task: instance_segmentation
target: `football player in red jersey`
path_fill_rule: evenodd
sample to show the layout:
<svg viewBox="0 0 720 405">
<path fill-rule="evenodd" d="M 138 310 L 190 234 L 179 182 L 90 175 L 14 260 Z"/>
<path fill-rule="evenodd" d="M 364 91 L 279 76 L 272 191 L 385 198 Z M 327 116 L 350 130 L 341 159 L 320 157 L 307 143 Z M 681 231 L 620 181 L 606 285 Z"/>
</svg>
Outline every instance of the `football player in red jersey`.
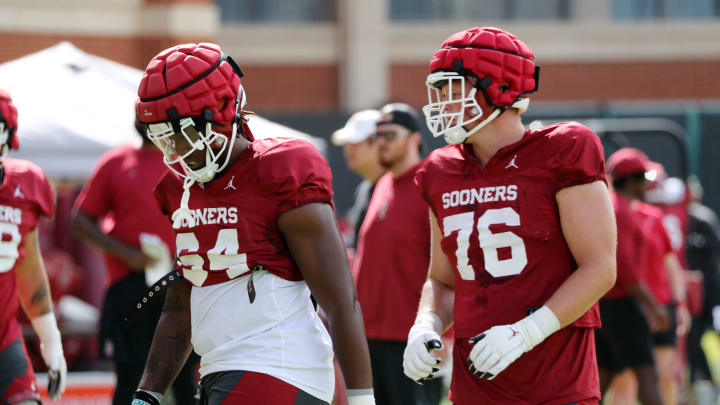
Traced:
<svg viewBox="0 0 720 405">
<path fill-rule="evenodd" d="M 594 347 L 594 330 L 600 323 L 596 301 L 615 283 L 615 224 L 605 177 L 603 150 L 597 135 L 580 123 L 564 122 L 529 131 L 523 127 L 520 115 L 528 106 L 527 95 L 536 90 L 539 70 L 530 49 L 514 35 L 493 27 L 467 29 L 450 36 L 432 57 L 427 82 L 430 103 L 423 109 L 432 134 L 444 137 L 450 145 L 432 152 L 418 171 L 415 182 L 431 209 L 431 263 L 414 326 L 410 330 L 404 357 L 405 374 L 419 383 L 435 373 L 440 361 L 427 351 L 439 346 L 439 335 L 452 324 L 456 327 L 450 400 L 457 404 L 592 404 L 600 400 L 599 380 Z"/>
<path fill-rule="evenodd" d="M 158 183 L 154 192 L 162 211 L 171 218 L 175 231 L 179 271 L 184 279 L 170 286 L 143 377 L 133 403 L 158 403 L 192 348 L 201 356 L 201 401 L 206 404 L 237 403 L 277 405 L 329 403 L 333 395 L 333 347 L 343 371 L 350 405 L 374 404 L 370 363 L 361 314 L 343 244 L 333 215 L 331 177 L 328 164 L 310 144 L 301 140 L 280 138 L 255 140 L 246 123 L 251 113 L 243 110 L 246 97 L 240 81 L 241 69 L 214 44 L 185 44 L 166 49 L 151 60 L 138 87 L 137 115 L 148 127 L 148 135 L 164 154 L 164 161 L 171 170 Z M 326 314 L 330 331 L 328 335 L 310 300 L 311 292 Z"/>
<path fill-rule="evenodd" d="M 67 374 L 60 333 L 57 327 L 48 283 L 38 241 L 38 222 L 41 217 L 50 217 L 54 211 L 54 199 L 51 187 L 42 170 L 31 162 L 6 157 L 8 149 L 18 149 L 17 128 L 17 112 L 8 93 L 0 89 L 0 232 L 2 236 L 0 240 L 0 404 L 18 404 L 41 403 L 31 363 L 27 355 L 20 327 L 17 321 L 18 301 L 22 306 L 40 339 L 42 357 L 49 370 L 49 397 L 57 400 L 64 392 Z"/>
</svg>

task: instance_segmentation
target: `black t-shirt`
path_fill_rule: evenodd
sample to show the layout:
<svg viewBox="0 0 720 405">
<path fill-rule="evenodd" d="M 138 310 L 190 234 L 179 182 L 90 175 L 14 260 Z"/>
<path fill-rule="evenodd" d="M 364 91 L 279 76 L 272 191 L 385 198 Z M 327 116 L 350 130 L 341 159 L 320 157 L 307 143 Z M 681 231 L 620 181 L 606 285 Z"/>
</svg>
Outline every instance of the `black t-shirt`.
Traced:
<svg viewBox="0 0 720 405">
<path fill-rule="evenodd" d="M 714 212 L 707 207 L 697 203 L 691 203 L 688 208 L 689 216 L 687 242 L 687 258 L 689 269 L 702 271 L 704 278 L 704 304 L 707 311 L 715 306 L 720 305 L 720 223 Z"/>
</svg>

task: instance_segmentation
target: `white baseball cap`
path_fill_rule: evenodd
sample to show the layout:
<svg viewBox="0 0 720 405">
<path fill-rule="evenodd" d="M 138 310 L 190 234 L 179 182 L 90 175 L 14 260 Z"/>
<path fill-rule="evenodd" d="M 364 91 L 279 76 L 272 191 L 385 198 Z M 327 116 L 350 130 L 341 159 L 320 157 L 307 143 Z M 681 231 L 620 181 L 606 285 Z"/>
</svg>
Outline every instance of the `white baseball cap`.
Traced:
<svg viewBox="0 0 720 405">
<path fill-rule="evenodd" d="M 368 138 L 376 132 L 376 125 L 381 116 L 380 112 L 375 110 L 362 110 L 352 115 L 343 128 L 336 130 L 332 135 L 331 140 L 336 146 L 341 146 L 347 143 L 360 143 Z"/>
</svg>

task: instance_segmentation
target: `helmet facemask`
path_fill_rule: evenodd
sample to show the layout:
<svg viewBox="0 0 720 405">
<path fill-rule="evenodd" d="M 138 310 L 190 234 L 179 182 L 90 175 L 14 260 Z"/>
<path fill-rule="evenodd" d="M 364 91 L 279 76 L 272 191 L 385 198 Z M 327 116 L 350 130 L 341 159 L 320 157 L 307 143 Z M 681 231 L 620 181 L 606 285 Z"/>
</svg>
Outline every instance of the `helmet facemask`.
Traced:
<svg viewBox="0 0 720 405">
<path fill-rule="evenodd" d="M 8 153 L 11 148 L 10 145 L 10 141 L 11 137 L 10 130 L 4 121 L 0 119 L 0 159 L 5 157 Z"/>
<path fill-rule="evenodd" d="M 217 173 L 221 172 L 228 164 L 237 133 L 239 122 L 238 117 L 231 122 L 232 131 L 229 136 L 221 132 L 213 131 L 213 122 L 193 117 L 186 117 L 173 121 L 148 124 L 147 136 L 162 152 L 164 156 L 163 162 L 175 173 L 181 177 L 201 183 L 207 182 L 213 179 Z M 193 170 L 187 162 L 196 151 L 205 151 L 205 166 Z M 246 101 L 244 92 L 241 86 L 238 91 L 235 102 L 235 115 L 245 105 Z M 178 154 L 178 150 L 187 151 L 182 154 Z"/>
<path fill-rule="evenodd" d="M 445 141 L 449 144 L 459 144 L 494 120 L 506 107 L 495 107 L 488 115 L 487 110 L 494 106 L 488 102 L 485 111 L 478 101 L 478 97 L 485 97 L 485 93 L 480 89 L 479 81 L 474 76 L 467 76 L 451 71 L 441 71 L 429 74 L 426 81 L 429 104 L 423 107 L 423 112 L 428 126 L 434 137 L 444 136 Z M 529 98 L 520 98 L 510 106 L 516 108 L 522 112 L 526 112 L 529 102 Z M 478 125 L 467 131 L 466 126 L 479 121 Z"/>
</svg>

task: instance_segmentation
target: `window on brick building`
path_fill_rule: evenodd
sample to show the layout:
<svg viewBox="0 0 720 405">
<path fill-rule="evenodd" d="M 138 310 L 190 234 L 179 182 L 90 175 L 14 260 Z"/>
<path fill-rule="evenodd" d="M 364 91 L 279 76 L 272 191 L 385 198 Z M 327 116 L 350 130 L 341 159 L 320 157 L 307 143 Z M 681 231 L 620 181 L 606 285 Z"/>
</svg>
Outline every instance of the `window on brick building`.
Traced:
<svg viewBox="0 0 720 405">
<path fill-rule="evenodd" d="M 717 18 L 720 14 L 720 5 L 718 0 L 614 0 L 613 5 L 613 15 L 615 19 L 622 20 L 664 19 L 694 19 Z"/>
<path fill-rule="evenodd" d="M 220 12 L 221 21 L 226 22 L 294 22 L 307 23 L 331 21 L 335 20 L 335 0 L 294 0 L 290 1 L 284 0 L 215 0 Z"/>
<path fill-rule="evenodd" d="M 389 13 L 391 20 L 529 20 L 564 20 L 568 19 L 571 0 L 389 0 L 390 8 Z"/>
</svg>

